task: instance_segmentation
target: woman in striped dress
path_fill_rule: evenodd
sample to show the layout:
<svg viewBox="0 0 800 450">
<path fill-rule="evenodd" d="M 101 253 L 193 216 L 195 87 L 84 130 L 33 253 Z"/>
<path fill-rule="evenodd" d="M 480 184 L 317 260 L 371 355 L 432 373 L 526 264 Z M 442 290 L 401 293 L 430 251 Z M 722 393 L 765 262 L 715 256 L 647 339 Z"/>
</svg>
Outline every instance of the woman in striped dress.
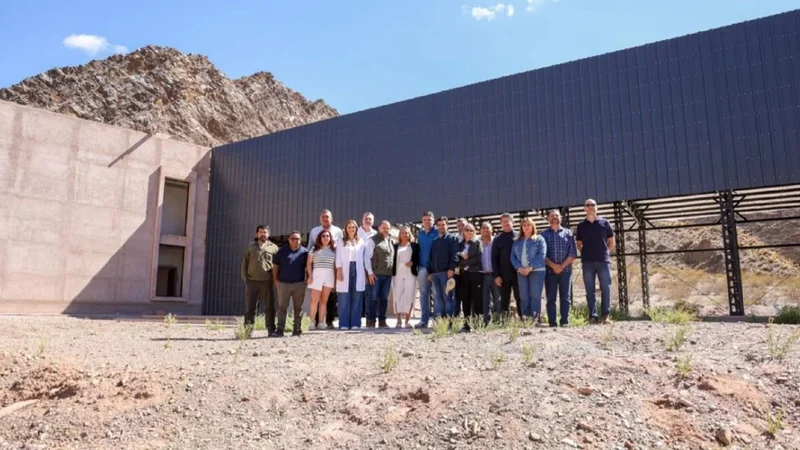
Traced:
<svg viewBox="0 0 800 450">
<path fill-rule="evenodd" d="M 330 231 L 324 230 L 317 236 L 312 250 L 309 254 L 306 267 L 306 271 L 308 276 L 307 283 L 311 292 L 311 298 L 309 314 L 311 318 L 314 318 L 319 310 L 319 316 L 317 324 L 312 328 L 319 329 L 325 328 L 328 297 L 335 284 L 335 275 L 334 271 L 335 263 L 335 246 Z"/>
</svg>

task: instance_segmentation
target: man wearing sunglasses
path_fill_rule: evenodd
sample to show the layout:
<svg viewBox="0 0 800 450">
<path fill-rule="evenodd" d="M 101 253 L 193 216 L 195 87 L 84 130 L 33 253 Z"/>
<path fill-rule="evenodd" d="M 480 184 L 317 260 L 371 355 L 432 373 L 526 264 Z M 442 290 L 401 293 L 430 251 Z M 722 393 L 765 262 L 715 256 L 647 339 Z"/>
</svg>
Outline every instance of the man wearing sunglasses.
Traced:
<svg viewBox="0 0 800 450">
<path fill-rule="evenodd" d="M 581 258 L 583 273 L 583 279 L 586 291 L 587 301 L 591 323 L 598 324 L 598 315 L 596 307 L 595 278 L 599 279 L 601 292 L 601 312 L 599 318 L 599 323 L 607 323 L 610 312 L 611 296 L 611 264 L 610 253 L 615 246 L 614 233 L 609 221 L 597 215 L 597 203 L 592 199 L 586 199 L 584 206 L 586 218 L 578 224 L 576 232 L 576 240 L 577 248 L 581 253 Z"/>
<path fill-rule="evenodd" d="M 292 300 L 294 319 L 292 336 L 299 336 L 301 332 L 302 309 L 306 288 L 306 264 L 308 256 L 308 250 L 301 246 L 301 236 L 299 231 L 293 231 L 289 236 L 289 245 L 282 248 L 276 254 L 273 265 L 273 275 L 274 283 L 277 288 L 279 300 L 277 328 L 271 337 L 283 337 L 286 321 L 289 302 Z"/>
</svg>

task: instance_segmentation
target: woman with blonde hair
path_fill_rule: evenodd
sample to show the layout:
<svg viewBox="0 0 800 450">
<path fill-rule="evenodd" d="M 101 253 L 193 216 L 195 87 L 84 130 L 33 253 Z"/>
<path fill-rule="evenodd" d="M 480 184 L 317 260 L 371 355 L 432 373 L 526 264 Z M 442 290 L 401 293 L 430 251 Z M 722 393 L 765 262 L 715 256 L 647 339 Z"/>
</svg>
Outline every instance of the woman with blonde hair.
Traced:
<svg viewBox="0 0 800 450">
<path fill-rule="evenodd" d="M 397 328 L 410 328 L 410 318 L 414 303 L 416 292 L 420 247 L 414 241 L 409 226 L 404 226 L 399 230 L 398 243 L 395 244 L 392 285 L 395 313 L 397 317 Z M 403 316 L 405 316 L 405 325 L 403 325 Z"/>
<path fill-rule="evenodd" d="M 317 235 L 312 248 L 308 255 L 306 270 L 308 276 L 307 281 L 311 294 L 309 315 L 313 319 L 319 310 L 319 320 L 314 328 L 319 329 L 325 328 L 328 297 L 335 284 L 335 276 L 334 271 L 336 254 L 332 234 L 329 230 L 324 230 Z"/>
<path fill-rule="evenodd" d="M 362 302 L 366 286 L 366 275 L 364 263 L 366 244 L 359 236 L 359 228 L 355 220 L 349 220 L 344 227 L 343 238 L 336 246 L 336 289 L 338 301 L 339 329 L 359 329 L 361 325 Z"/>
<path fill-rule="evenodd" d="M 535 320 L 537 324 L 541 324 L 541 299 L 545 278 L 546 270 L 545 257 L 547 249 L 545 240 L 537 234 L 536 226 L 532 218 L 526 217 L 521 220 L 519 237 L 513 244 L 511 255 L 511 262 L 518 275 L 520 298 L 518 304 L 523 318 L 529 318 Z"/>
</svg>

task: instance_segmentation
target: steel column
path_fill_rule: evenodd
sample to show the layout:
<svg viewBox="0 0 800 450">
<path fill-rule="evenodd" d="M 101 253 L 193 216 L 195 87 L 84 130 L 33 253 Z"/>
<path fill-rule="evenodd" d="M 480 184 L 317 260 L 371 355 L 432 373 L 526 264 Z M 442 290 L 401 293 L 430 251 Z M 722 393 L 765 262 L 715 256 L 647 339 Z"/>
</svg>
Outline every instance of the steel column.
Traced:
<svg viewBox="0 0 800 450">
<path fill-rule="evenodd" d="M 718 201 L 720 209 L 720 222 L 722 226 L 722 232 L 728 295 L 730 315 L 737 316 L 744 316 L 744 307 L 742 281 L 740 264 L 738 239 L 736 223 L 735 202 L 733 191 L 724 191 L 719 193 Z"/>
<path fill-rule="evenodd" d="M 638 230 L 638 242 L 641 273 L 642 300 L 644 309 L 649 308 L 650 303 L 649 290 L 649 280 L 647 254 L 646 227 L 646 223 L 641 217 L 636 217 L 639 223 Z M 641 214 L 636 215 L 640 216 Z"/>
<path fill-rule="evenodd" d="M 617 270 L 619 294 L 619 307 L 621 311 L 627 314 L 629 310 L 628 307 L 629 303 L 627 287 L 627 269 L 625 261 L 625 228 L 623 220 L 624 208 L 622 202 L 614 202 L 613 208 L 615 232 L 615 244 L 617 264 Z"/>
</svg>

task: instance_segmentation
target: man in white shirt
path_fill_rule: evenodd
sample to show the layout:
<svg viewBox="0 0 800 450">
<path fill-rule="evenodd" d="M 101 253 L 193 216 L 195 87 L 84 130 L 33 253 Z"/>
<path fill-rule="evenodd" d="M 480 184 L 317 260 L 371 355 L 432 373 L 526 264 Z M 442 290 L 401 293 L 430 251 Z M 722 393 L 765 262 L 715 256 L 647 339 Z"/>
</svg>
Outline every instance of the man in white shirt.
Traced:
<svg viewBox="0 0 800 450">
<path fill-rule="evenodd" d="M 378 232 L 373 228 L 374 220 L 374 215 L 370 212 L 364 212 L 362 219 L 362 226 L 358 230 L 358 234 L 359 238 L 365 241 L 369 239 Z"/>
<path fill-rule="evenodd" d="M 309 251 L 313 250 L 315 240 L 320 233 L 324 230 L 329 231 L 334 243 L 338 243 L 343 237 L 343 233 L 342 229 L 332 224 L 333 216 L 330 210 L 325 209 L 320 212 L 320 225 L 314 228 L 310 232 L 307 247 Z M 332 328 L 337 309 L 335 290 L 331 291 L 327 305 L 327 316 L 326 314 L 328 328 Z M 303 307 L 304 312 L 308 315 L 310 303 L 310 290 L 307 290 L 304 300 Z M 316 323 L 317 318 L 312 316 L 312 322 Z"/>
<path fill-rule="evenodd" d="M 377 235 L 377 230 L 373 229 L 374 221 L 374 215 L 370 212 L 365 212 L 362 217 L 362 226 L 358 228 L 358 236 L 365 244 L 369 242 L 373 236 Z M 366 317 L 366 309 L 372 298 L 372 287 L 368 286 L 364 293 L 364 302 L 362 302 L 362 311 L 361 313 L 362 317 Z"/>
</svg>

